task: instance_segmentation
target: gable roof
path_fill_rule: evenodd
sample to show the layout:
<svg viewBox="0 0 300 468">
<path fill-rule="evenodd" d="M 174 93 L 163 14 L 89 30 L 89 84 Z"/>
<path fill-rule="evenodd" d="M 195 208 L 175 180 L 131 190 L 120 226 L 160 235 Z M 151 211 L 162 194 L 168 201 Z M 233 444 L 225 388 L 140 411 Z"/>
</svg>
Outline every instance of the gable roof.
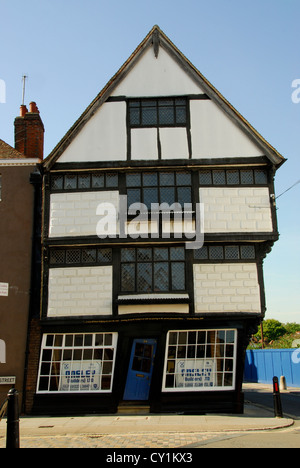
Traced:
<svg viewBox="0 0 300 468">
<path fill-rule="evenodd" d="M 156 57 L 158 56 L 160 47 L 167 51 L 181 67 L 201 88 L 206 95 L 226 113 L 249 138 L 261 148 L 273 165 L 277 168 L 287 160 L 257 132 L 257 131 L 196 68 L 180 51 L 156 24 L 128 59 L 106 85 L 86 109 L 45 160 L 41 163 L 47 171 L 51 168 L 80 131 L 112 93 L 134 66 L 146 49 L 153 46 L 153 51 Z"/>
<path fill-rule="evenodd" d="M 25 158 L 25 155 L 21 153 L 2 140 L 0 138 L 0 159 L 18 159 Z"/>
</svg>

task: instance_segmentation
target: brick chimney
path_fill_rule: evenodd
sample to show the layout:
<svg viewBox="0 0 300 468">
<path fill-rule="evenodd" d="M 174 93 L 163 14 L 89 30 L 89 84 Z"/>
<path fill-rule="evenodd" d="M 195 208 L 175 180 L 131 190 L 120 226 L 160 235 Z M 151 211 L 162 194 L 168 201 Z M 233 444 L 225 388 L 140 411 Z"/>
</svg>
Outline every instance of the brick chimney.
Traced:
<svg viewBox="0 0 300 468">
<path fill-rule="evenodd" d="M 31 102 L 29 105 L 29 113 L 26 105 L 21 105 L 20 110 L 20 116 L 15 118 L 14 127 L 15 125 L 15 149 L 24 154 L 28 158 L 36 158 L 43 159 L 44 143 L 44 126 L 37 106 L 35 102 Z"/>
</svg>

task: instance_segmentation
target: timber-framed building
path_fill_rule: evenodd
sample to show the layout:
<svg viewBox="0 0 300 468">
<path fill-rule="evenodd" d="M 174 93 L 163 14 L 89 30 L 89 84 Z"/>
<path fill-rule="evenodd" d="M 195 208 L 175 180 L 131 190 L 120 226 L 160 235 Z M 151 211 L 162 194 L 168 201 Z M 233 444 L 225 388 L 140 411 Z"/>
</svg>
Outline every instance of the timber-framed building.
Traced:
<svg viewBox="0 0 300 468">
<path fill-rule="evenodd" d="M 30 374 L 27 380 L 27 409 L 35 413 L 112 413 L 131 405 L 144 406 L 152 412 L 243 412 L 242 384 L 245 352 L 249 339 L 265 314 L 263 259 L 278 238 L 274 189 L 274 175 L 285 159 L 257 132 L 183 55 L 156 25 L 41 165 L 43 181 L 42 270 L 41 310 L 31 323 Z M 194 247 L 200 223 L 205 242 Z M 162 208 L 163 202 L 173 207 L 167 219 Z M 201 224 L 196 218 L 200 212 Z"/>
</svg>

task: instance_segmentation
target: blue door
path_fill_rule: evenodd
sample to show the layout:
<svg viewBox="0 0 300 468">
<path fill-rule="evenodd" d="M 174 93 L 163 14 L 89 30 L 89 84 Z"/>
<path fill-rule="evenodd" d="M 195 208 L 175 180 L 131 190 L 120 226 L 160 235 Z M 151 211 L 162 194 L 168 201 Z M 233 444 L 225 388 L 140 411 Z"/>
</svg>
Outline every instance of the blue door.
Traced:
<svg viewBox="0 0 300 468">
<path fill-rule="evenodd" d="M 126 384 L 123 399 L 126 400 L 148 400 L 149 396 L 150 387 L 156 348 L 157 340 L 149 339 L 135 339 L 133 342 Z"/>
</svg>

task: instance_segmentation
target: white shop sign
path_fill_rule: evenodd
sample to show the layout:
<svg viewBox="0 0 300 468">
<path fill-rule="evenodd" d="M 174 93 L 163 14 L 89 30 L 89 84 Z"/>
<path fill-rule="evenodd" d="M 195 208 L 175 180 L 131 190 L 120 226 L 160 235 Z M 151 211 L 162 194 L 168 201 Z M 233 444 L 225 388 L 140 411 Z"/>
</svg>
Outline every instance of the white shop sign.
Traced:
<svg viewBox="0 0 300 468">
<path fill-rule="evenodd" d="M 100 383 L 101 369 L 101 361 L 72 361 L 74 362 L 66 361 L 61 362 L 61 375 L 60 382 L 59 391 L 96 391 L 101 389 Z"/>
<path fill-rule="evenodd" d="M 0 379 L 0 385 L 14 385 L 16 382 L 16 377 L 14 376 L 1 376 Z"/>
<path fill-rule="evenodd" d="M 176 365 L 176 387 L 211 387 L 215 386 L 215 359 L 199 359 L 195 360 L 191 359 L 189 360 L 177 360 Z"/>
<path fill-rule="evenodd" d="M 0 296 L 6 296 L 6 297 L 8 296 L 9 288 L 9 284 L 7 283 L 0 282 Z"/>
</svg>

